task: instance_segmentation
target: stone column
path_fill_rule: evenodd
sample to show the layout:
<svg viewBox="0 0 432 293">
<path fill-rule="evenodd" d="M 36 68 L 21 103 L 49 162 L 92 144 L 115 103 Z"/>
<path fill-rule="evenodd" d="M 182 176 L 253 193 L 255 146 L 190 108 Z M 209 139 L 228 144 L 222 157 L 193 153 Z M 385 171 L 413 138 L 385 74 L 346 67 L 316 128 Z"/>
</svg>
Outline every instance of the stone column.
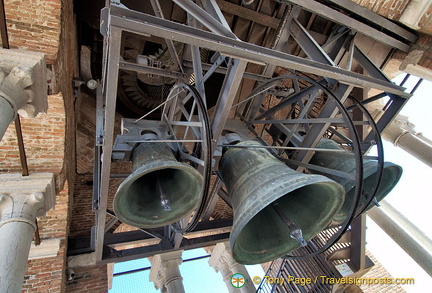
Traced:
<svg viewBox="0 0 432 293">
<path fill-rule="evenodd" d="M 412 223 L 403 215 L 389 203 L 386 200 L 380 201 L 380 207 L 374 207 L 366 214 L 389 235 L 402 249 L 432 277 L 432 241 L 417 226 Z"/>
<path fill-rule="evenodd" d="M 181 274 L 179 269 L 179 265 L 183 262 L 181 257 L 183 250 L 179 251 L 175 251 L 157 255 L 154 256 L 152 260 L 152 265 L 150 275 L 150 281 L 154 282 L 156 289 L 161 289 L 161 292 L 174 293 L 184 293 L 185 291 L 183 286 Z"/>
<path fill-rule="evenodd" d="M 3 136 L 10 123 L 12 122 L 18 113 L 25 117 L 34 117 L 40 112 L 46 112 L 47 108 L 47 87 L 45 58 L 44 54 L 20 50 L 0 49 L 0 141 Z"/>
<path fill-rule="evenodd" d="M 1 174 L 0 177 L 0 282 L 0 292 L 11 293 L 21 292 L 24 277 L 32 239 L 36 226 L 35 222 L 36 216 L 42 216 L 50 209 L 54 206 L 55 198 L 54 176 L 50 173 L 41 173 L 23 177 L 21 174 Z"/>
<path fill-rule="evenodd" d="M 239 292 L 243 293 L 256 292 L 255 286 L 254 285 L 245 266 L 238 263 L 232 258 L 230 251 L 229 242 L 223 243 L 218 243 L 213 250 L 213 251 L 209 260 L 209 265 L 214 268 L 217 272 L 221 272 L 229 292 Z M 240 288 L 234 288 L 231 282 L 231 276 L 238 273 L 241 274 L 245 277 L 245 285 Z"/>
<path fill-rule="evenodd" d="M 0 140 L 1 140 L 9 125 L 14 119 L 15 116 L 15 112 L 11 104 L 5 99 L 1 96 L 0 97 Z"/>
<path fill-rule="evenodd" d="M 388 141 L 392 142 L 396 146 L 401 148 L 432 168 L 432 141 L 425 137 L 420 133 L 415 131 L 415 125 L 408 121 L 408 117 L 401 115 L 397 115 L 395 119 L 386 127 L 381 136 Z"/>
</svg>

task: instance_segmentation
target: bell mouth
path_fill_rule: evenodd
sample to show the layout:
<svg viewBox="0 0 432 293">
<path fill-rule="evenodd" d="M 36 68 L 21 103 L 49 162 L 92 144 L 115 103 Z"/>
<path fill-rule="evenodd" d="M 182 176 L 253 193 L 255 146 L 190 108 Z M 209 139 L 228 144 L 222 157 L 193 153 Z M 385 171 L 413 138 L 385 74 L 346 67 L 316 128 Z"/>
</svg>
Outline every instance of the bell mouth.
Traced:
<svg viewBox="0 0 432 293">
<path fill-rule="evenodd" d="M 237 207 L 234 215 L 235 219 L 230 238 L 231 246 L 233 257 L 238 263 L 245 264 L 257 264 L 267 262 L 284 256 L 301 247 L 300 243 L 291 237 L 288 229 L 276 212 L 271 206 L 272 202 L 276 202 L 290 220 L 302 230 L 304 239 L 308 241 L 324 229 L 331 221 L 335 214 L 339 211 L 344 199 L 344 194 L 343 187 L 337 183 L 320 175 L 306 175 L 302 174 L 306 180 L 310 179 L 317 182 L 306 185 L 296 189 L 285 192 L 281 190 L 280 197 L 275 196 L 274 189 L 266 195 L 277 199 L 264 205 L 261 204 L 264 208 L 255 207 L 255 214 L 253 215 L 243 212 L 241 206 Z"/>
<path fill-rule="evenodd" d="M 120 186 L 114 199 L 114 210 L 118 218 L 123 222 L 129 225 L 142 228 L 154 228 L 168 225 L 178 221 L 194 210 L 198 204 L 202 189 L 202 177 L 195 169 L 185 164 L 174 162 L 167 164 L 159 163 L 159 166 L 152 166 L 144 165 L 133 172 Z M 164 200 L 167 205 L 162 204 Z"/>
<path fill-rule="evenodd" d="M 379 202 L 387 196 L 387 195 L 396 185 L 399 181 L 402 175 L 403 171 L 402 167 L 396 164 L 389 162 L 384 162 L 381 183 L 375 195 L 375 199 Z M 340 211 L 332 221 L 337 224 L 343 222 L 346 218 L 353 202 L 354 194 L 355 190 L 355 186 L 351 186 L 347 188 L 345 201 Z M 375 161 L 373 165 L 371 162 L 370 166 L 365 165 L 364 168 L 363 191 L 370 192 L 375 185 L 376 175 L 377 169 Z M 361 195 L 357 211 L 361 210 L 366 203 L 367 198 Z M 374 207 L 374 203 L 370 203 L 365 212 L 369 210 Z"/>
</svg>

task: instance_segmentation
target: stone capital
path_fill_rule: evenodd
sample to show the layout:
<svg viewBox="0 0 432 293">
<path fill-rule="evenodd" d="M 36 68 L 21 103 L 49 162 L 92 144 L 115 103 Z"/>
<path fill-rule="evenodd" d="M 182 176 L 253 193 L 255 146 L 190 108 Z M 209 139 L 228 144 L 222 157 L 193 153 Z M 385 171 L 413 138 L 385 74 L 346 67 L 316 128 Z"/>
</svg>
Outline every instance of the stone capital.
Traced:
<svg viewBox="0 0 432 293">
<path fill-rule="evenodd" d="M 211 256 L 209 260 L 209 265 L 222 274 L 223 279 L 227 286 L 228 291 L 231 293 L 238 292 L 242 293 L 251 292 L 255 292 L 255 288 L 252 282 L 248 272 L 245 266 L 238 263 L 233 259 L 231 255 L 231 251 L 229 242 L 225 242 L 221 243 L 218 243 L 213 250 Z M 238 273 L 242 274 L 245 278 L 245 284 L 242 288 L 238 289 L 234 289 L 231 283 L 231 276 Z"/>
<path fill-rule="evenodd" d="M 42 216 L 55 205 L 55 186 L 54 175 L 51 173 L 35 173 L 28 176 L 23 176 L 20 174 L 0 174 L 0 226 L 12 221 L 20 221 L 27 222 L 34 226 L 34 220 L 36 216 Z"/>
<path fill-rule="evenodd" d="M 182 250 L 178 251 L 174 251 L 156 255 L 151 260 L 152 265 L 150 273 L 150 281 L 152 281 L 157 289 L 161 289 L 162 291 L 166 289 L 168 293 L 175 292 L 177 293 L 184 292 L 184 289 L 182 283 L 183 278 L 182 278 L 180 273 L 179 266 L 182 262 Z"/>
<path fill-rule="evenodd" d="M 0 96 L 4 98 L 11 106 L 16 114 L 17 112 L 24 117 L 34 117 L 41 112 L 46 112 L 48 107 L 47 96 L 47 83 L 45 58 L 45 54 L 28 51 L 11 49 L 0 49 Z"/>
<path fill-rule="evenodd" d="M 180 265 L 182 262 L 182 258 L 181 258 L 183 251 L 184 250 L 178 250 L 180 251 L 175 251 L 159 254 L 154 256 L 152 261 L 152 265 L 157 266 L 163 265 L 165 263 L 169 261 L 171 261 L 178 265 Z"/>
<path fill-rule="evenodd" d="M 160 274 L 166 270 L 167 265 L 172 266 L 174 265 L 179 266 L 182 262 L 182 260 L 181 255 L 182 257 L 183 250 L 179 250 L 181 251 L 166 252 L 168 253 L 159 254 L 154 256 L 151 261 L 152 265 L 152 267 L 150 275 L 150 279 L 151 281 L 155 280 L 156 281 L 160 278 Z"/>
<path fill-rule="evenodd" d="M 229 252 L 230 251 L 229 242 L 225 242 L 223 243 L 218 243 L 213 250 L 211 256 L 209 260 L 209 265 L 214 268 L 215 268 L 216 271 L 221 271 L 221 267 L 227 266 L 227 268 L 230 268 L 232 264 L 232 258 Z"/>
<path fill-rule="evenodd" d="M 165 281 L 163 276 L 162 275 L 160 271 L 158 272 L 151 274 L 150 275 L 150 281 L 153 282 L 156 289 L 162 289 L 164 286 Z"/>
</svg>

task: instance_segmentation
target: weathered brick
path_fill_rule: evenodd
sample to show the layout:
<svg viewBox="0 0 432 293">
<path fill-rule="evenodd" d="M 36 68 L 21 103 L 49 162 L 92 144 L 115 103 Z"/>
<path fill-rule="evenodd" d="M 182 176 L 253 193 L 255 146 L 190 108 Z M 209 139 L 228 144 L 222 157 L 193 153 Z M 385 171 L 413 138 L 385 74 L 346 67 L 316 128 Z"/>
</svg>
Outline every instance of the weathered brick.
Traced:
<svg viewBox="0 0 432 293">
<path fill-rule="evenodd" d="M 29 0 L 17 1 L 10 1 L 4 0 L 7 27 L 8 29 L 9 40 L 11 48 L 16 48 L 27 49 L 35 51 L 42 52 L 47 54 L 47 62 L 51 64 L 55 63 L 58 55 L 59 44 L 61 28 L 61 2 L 57 1 L 33 1 Z M 44 40 L 45 32 L 48 32 L 50 37 Z"/>
</svg>

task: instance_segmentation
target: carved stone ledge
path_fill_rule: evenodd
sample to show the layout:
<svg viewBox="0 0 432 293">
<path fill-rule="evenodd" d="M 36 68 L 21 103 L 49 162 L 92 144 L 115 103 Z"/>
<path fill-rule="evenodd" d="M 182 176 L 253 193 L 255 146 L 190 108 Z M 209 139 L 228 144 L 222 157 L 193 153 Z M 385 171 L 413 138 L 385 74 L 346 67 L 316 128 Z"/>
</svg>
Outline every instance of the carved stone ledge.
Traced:
<svg viewBox="0 0 432 293">
<path fill-rule="evenodd" d="M 0 95 L 9 102 L 14 110 L 24 117 L 34 117 L 39 113 L 46 112 L 48 108 L 47 95 L 47 82 L 46 71 L 45 54 L 22 50 L 8 49 L 0 49 Z"/>
</svg>

